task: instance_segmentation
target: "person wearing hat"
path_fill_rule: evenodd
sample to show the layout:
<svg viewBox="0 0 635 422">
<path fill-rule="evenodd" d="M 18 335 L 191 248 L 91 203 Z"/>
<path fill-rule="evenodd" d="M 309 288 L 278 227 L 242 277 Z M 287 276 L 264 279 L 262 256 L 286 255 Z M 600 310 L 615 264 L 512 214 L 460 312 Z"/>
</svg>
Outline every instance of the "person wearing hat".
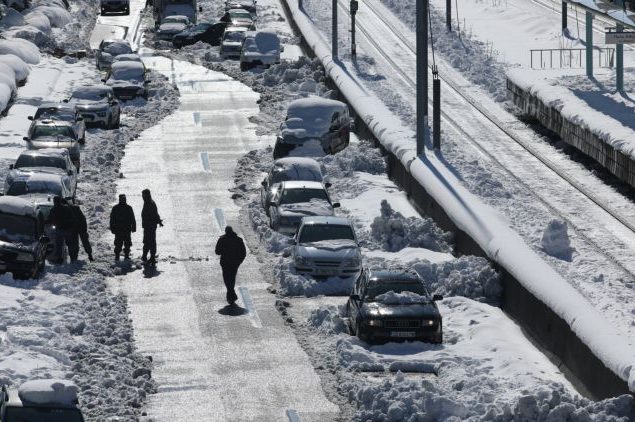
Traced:
<svg viewBox="0 0 635 422">
<path fill-rule="evenodd" d="M 129 259 L 130 255 L 130 249 L 132 245 L 131 238 L 131 233 L 136 232 L 136 222 L 133 210 L 131 206 L 127 204 L 126 195 L 120 193 L 119 198 L 119 203 L 113 207 L 110 216 L 110 230 L 115 236 L 114 245 L 115 261 L 120 261 L 120 255 L 123 245 L 123 250 L 125 259 Z"/>
<path fill-rule="evenodd" d="M 149 189 L 144 189 L 142 192 L 142 196 L 144 203 L 142 211 L 143 244 L 142 262 L 146 262 L 148 252 L 150 252 L 150 257 L 149 264 L 156 264 L 156 251 L 157 247 L 156 242 L 156 234 L 157 226 L 163 226 L 163 222 L 158 213 L 157 207 L 151 196 L 151 193 Z"/>
<path fill-rule="evenodd" d="M 220 264 L 222 269 L 223 279 L 225 285 L 227 289 L 226 299 L 230 305 L 234 305 L 238 297 L 235 291 L 236 276 L 239 267 L 246 257 L 246 249 L 243 241 L 233 230 L 231 226 L 225 227 L 225 234 L 221 236 L 217 242 L 215 249 L 215 253 L 220 256 Z"/>
</svg>

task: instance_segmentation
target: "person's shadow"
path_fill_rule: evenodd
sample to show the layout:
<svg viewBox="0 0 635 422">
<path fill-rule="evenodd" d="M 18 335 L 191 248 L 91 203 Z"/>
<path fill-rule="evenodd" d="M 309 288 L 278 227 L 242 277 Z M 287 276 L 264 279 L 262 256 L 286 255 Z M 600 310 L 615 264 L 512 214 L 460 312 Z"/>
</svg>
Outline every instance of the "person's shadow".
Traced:
<svg viewBox="0 0 635 422">
<path fill-rule="evenodd" d="M 224 307 L 218 310 L 218 313 L 222 315 L 229 316 L 239 316 L 244 315 L 248 313 L 248 310 L 239 306 L 240 305 L 233 304 L 235 305 L 227 305 Z"/>
</svg>

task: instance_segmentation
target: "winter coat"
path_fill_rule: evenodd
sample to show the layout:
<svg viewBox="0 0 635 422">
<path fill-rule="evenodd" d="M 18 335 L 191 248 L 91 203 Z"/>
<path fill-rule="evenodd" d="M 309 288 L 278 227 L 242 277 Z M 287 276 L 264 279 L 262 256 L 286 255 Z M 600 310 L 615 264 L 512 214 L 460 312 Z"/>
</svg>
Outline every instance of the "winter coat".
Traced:
<svg viewBox="0 0 635 422">
<path fill-rule="evenodd" d="M 74 227 L 73 214 L 71 208 L 67 205 L 56 205 L 58 206 L 53 206 L 49 214 L 48 222 L 55 225 L 56 229 L 63 230 L 70 230 Z"/>
<path fill-rule="evenodd" d="M 127 204 L 116 204 L 112 209 L 110 216 L 110 229 L 112 233 L 117 233 L 136 232 L 136 222 L 133 210 L 131 206 Z"/>
<path fill-rule="evenodd" d="M 142 213 L 142 228 L 147 229 L 156 230 L 157 227 L 162 221 L 158 213 L 157 207 L 155 202 L 151 199 L 144 202 Z"/>
<path fill-rule="evenodd" d="M 239 236 L 234 233 L 229 234 L 225 234 L 221 236 L 216 244 L 215 253 L 220 256 L 220 266 L 238 267 L 244 260 L 246 256 L 246 249 L 243 241 Z"/>
<path fill-rule="evenodd" d="M 87 223 L 86 218 L 81 209 L 78 205 L 71 205 L 70 207 L 73 217 L 73 230 L 79 233 L 87 233 Z"/>
</svg>

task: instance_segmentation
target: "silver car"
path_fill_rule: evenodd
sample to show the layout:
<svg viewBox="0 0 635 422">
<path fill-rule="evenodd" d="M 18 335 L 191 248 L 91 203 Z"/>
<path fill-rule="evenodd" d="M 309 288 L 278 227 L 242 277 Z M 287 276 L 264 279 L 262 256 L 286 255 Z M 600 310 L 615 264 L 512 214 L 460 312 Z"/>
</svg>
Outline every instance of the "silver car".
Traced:
<svg viewBox="0 0 635 422">
<path fill-rule="evenodd" d="M 86 126 L 83 118 L 74 106 L 68 104 L 62 103 L 47 102 L 40 105 L 33 116 L 28 116 L 29 120 L 33 121 L 29 130 L 29 136 L 30 136 L 33 128 L 39 120 L 50 120 L 70 122 L 73 126 L 80 144 L 85 142 L 85 132 Z"/>
<path fill-rule="evenodd" d="M 119 127 L 120 119 L 121 107 L 115 96 L 112 88 L 105 85 L 95 85 L 91 86 L 82 86 L 76 87 L 69 99 L 63 101 L 75 106 L 84 119 L 85 124 L 90 125 L 95 125 L 110 129 Z"/>
<path fill-rule="evenodd" d="M 50 148 L 63 148 L 68 150 L 71 160 L 79 171 L 80 165 L 80 150 L 79 143 L 72 125 L 68 122 L 43 120 L 35 123 L 28 137 L 23 138 L 27 143 L 28 150 L 38 150 Z"/>
<path fill-rule="evenodd" d="M 132 61 L 123 61 L 113 63 L 110 70 L 108 77 L 105 81 L 106 85 L 112 88 L 115 95 L 119 100 L 130 100 L 140 96 L 147 99 L 148 95 L 147 86 L 149 82 L 146 78 L 146 69 L 143 63 Z"/>
<path fill-rule="evenodd" d="M 9 165 L 9 169 L 13 171 L 18 170 L 25 172 L 54 172 L 66 174 L 70 182 L 70 186 L 73 192 L 77 189 L 78 174 L 77 169 L 70 159 L 70 155 L 68 149 L 56 148 L 47 148 L 38 150 L 26 150 L 21 153 L 14 164 Z"/>
<path fill-rule="evenodd" d="M 348 219 L 339 217 L 316 217 L 303 217 L 294 240 L 292 256 L 296 272 L 318 278 L 338 276 L 339 277 L 349 277 L 357 275 L 361 271 L 362 261 L 361 252 L 352 223 Z"/>
<path fill-rule="evenodd" d="M 115 56 L 126 54 L 131 54 L 133 51 L 128 41 L 121 39 L 105 39 L 107 40 L 102 40 L 96 53 L 96 65 L 99 70 L 108 70 L 113 62 Z"/>
<path fill-rule="evenodd" d="M 156 32 L 156 37 L 161 40 L 172 41 L 173 36 L 188 28 L 191 24 L 190 20 L 187 16 L 181 15 L 171 15 L 173 16 L 168 16 L 162 20 L 160 25 Z"/>
</svg>

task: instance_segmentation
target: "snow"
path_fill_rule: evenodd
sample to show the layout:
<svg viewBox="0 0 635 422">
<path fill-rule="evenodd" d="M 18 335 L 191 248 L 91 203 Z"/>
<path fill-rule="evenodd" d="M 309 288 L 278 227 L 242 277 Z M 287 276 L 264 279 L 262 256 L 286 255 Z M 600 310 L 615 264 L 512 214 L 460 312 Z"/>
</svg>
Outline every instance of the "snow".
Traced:
<svg viewBox="0 0 635 422">
<path fill-rule="evenodd" d="M 280 258 L 274 269 L 274 277 L 278 285 L 280 286 L 279 293 L 285 296 L 303 296 L 310 297 L 322 295 L 340 296 L 349 294 L 356 280 L 355 276 L 342 278 L 338 277 L 330 277 L 323 280 L 317 280 L 309 276 L 297 274 L 292 260 L 285 258 Z"/>
<path fill-rule="evenodd" d="M 72 405 L 77 403 L 77 399 L 78 387 L 73 383 L 67 380 L 57 379 L 45 379 L 41 380 L 34 380 L 23 383 L 18 390 L 18 394 L 21 400 L 25 402 L 40 404 L 53 404 Z"/>
<path fill-rule="evenodd" d="M 52 27 L 57 28 L 61 28 L 71 22 L 71 14 L 63 8 L 50 6 L 38 6 L 32 9 L 32 13 L 40 13 L 44 15 L 48 18 L 50 23 Z"/>
<path fill-rule="evenodd" d="M 391 290 L 385 293 L 376 296 L 374 301 L 387 305 L 407 305 L 414 304 L 427 303 L 431 300 L 426 297 L 410 291 L 396 292 Z"/>
<path fill-rule="evenodd" d="M 22 81 L 26 80 L 30 72 L 30 67 L 19 57 L 13 54 L 0 54 L 0 62 L 11 67 L 15 75 L 16 81 Z"/>
<path fill-rule="evenodd" d="M 9 105 L 13 96 L 13 93 L 10 86 L 2 83 L 0 83 L 0 110 L 5 111 Z"/>
<path fill-rule="evenodd" d="M 287 111 L 287 118 L 281 127 L 281 132 L 282 136 L 292 136 L 298 138 L 319 137 L 327 133 L 330 125 L 333 113 L 341 111 L 347 106 L 339 101 L 316 97 L 311 97 L 294 101 L 289 104 Z M 290 75 L 285 75 L 285 79 L 290 79 Z"/>
<path fill-rule="evenodd" d="M 25 15 L 24 19 L 28 24 L 44 33 L 50 33 L 52 26 L 49 18 L 45 14 L 41 12 L 31 12 Z"/>
<path fill-rule="evenodd" d="M 311 216 L 316 215 L 325 216 L 329 216 L 333 215 L 333 208 L 329 202 L 321 199 L 314 198 L 307 202 L 284 204 L 278 205 L 280 215 L 289 216 L 299 215 L 300 216 Z"/>
<path fill-rule="evenodd" d="M 31 203 L 24 199 L 18 197 L 6 196 L 2 196 L 0 199 L 0 212 L 11 214 L 26 216 L 35 216 L 35 211 Z"/>
<path fill-rule="evenodd" d="M 16 26 L 20 26 L 24 25 L 25 21 L 23 16 L 13 8 L 7 8 L 5 13 L 0 22 L 0 27 L 4 28 L 8 28 Z"/>
<path fill-rule="evenodd" d="M 40 60 L 40 53 L 38 48 L 36 45 L 29 41 L 21 39 L 2 39 L 0 42 L 0 54 L 12 54 L 22 59 L 25 63 L 32 64 L 37 64 Z"/>
<path fill-rule="evenodd" d="M 4 84 L 10 88 L 13 94 L 16 92 L 17 86 L 16 81 L 17 77 L 12 67 L 4 63 L 0 62 L 0 83 Z"/>
</svg>

